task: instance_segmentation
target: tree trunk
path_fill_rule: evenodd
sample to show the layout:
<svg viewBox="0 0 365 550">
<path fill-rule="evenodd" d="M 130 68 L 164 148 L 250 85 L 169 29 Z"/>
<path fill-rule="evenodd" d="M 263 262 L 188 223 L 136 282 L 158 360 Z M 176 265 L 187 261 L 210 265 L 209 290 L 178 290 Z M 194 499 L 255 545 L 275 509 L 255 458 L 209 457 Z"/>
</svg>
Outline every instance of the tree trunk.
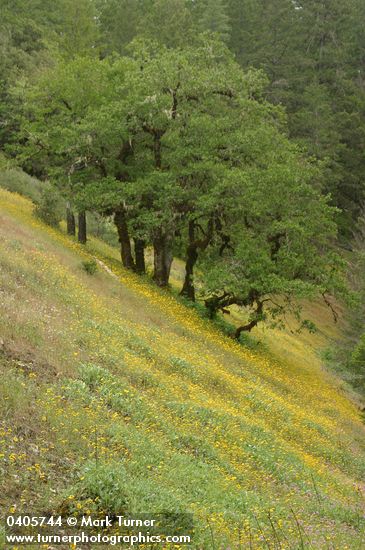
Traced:
<svg viewBox="0 0 365 550">
<path fill-rule="evenodd" d="M 121 257 L 123 266 L 128 269 L 135 271 L 136 268 L 132 253 L 131 245 L 128 228 L 125 216 L 125 213 L 123 209 L 120 209 L 115 212 L 114 217 L 114 222 L 117 228 L 120 243 L 121 247 Z"/>
<path fill-rule="evenodd" d="M 196 222 L 193 220 L 189 221 L 188 231 L 189 239 L 189 244 L 187 248 L 185 270 L 185 277 L 183 286 L 180 294 L 195 302 L 195 290 L 193 278 L 194 268 L 198 258 L 198 250 L 205 250 L 211 241 L 214 229 L 214 221 L 212 217 L 208 221 L 207 229 L 204 233 L 204 238 L 200 239 L 196 239 Z"/>
<path fill-rule="evenodd" d="M 145 261 L 145 257 L 144 253 L 145 247 L 145 242 L 141 239 L 134 238 L 134 242 L 135 258 L 136 268 L 136 272 L 140 274 L 144 274 L 146 272 Z"/>
<path fill-rule="evenodd" d="M 257 307 L 255 312 L 255 316 L 250 322 L 245 325 L 241 326 L 237 328 L 234 334 L 234 339 L 239 339 L 240 336 L 242 332 L 250 332 L 258 323 L 262 318 L 261 318 L 263 311 L 263 301 L 257 301 Z"/>
<path fill-rule="evenodd" d="M 159 231 L 159 234 L 153 239 L 154 255 L 154 271 L 153 278 L 157 285 L 161 287 L 166 287 L 168 284 L 172 262 L 171 241 L 171 237 L 162 231 Z"/>
<path fill-rule="evenodd" d="M 224 292 L 222 296 L 215 295 L 211 296 L 205 300 L 205 305 L 209 312 L 209 318 L 214 319 L 219 311 L 226 312 L 226 308 L 227 308 L 231 305 L 237 304 L 238 305 L 246 305 L 242 299 L 226 292 Z"/>
<path fill-rule="evenodd" d="M 78 213 L 78 241 L 83 244 L 86 244 L 87 238 L 86 214 L 86 211 L 82 211 Z"/>
<path fill-rule="evenodd" d="M 242 332 L 250 332 L 258 323 L 258 319 L 253 319 L 247 324 L 243 326 L 238 327 L 235 332 L 234 334 L 234 338 L 238 340 Z"/>
<path fill-rule="evenodd" d="M 197 246 L 193 243 L 188 246 L 187 251 L 187 257 L 185 267 L 185 277 L 183 286 L 180 295 L 185 296 L 190 300 L 195 301 L 195 289 L 193 279 L 193 275 L 194 267 L 198 259 L 198 255 Z"/>
<path fill-rule="evenodd" d="M 219 298 L 215 296 L 211 296 L 211 297 L 205 300 L 205 305 L 208 310 L 209 314 L 209 319 L 211 319 L 212 320 L 216 318 L 218 310 L 219 310 Z"/>
<path fill-rule="evenodd" d="M 70 205 L 68 202 L 66 210 L 67 230 L 67 234 L 70 235 L 75 236 L 76 232 L 75 219 L 74 213 L 73 213 Z"/>
</svg>

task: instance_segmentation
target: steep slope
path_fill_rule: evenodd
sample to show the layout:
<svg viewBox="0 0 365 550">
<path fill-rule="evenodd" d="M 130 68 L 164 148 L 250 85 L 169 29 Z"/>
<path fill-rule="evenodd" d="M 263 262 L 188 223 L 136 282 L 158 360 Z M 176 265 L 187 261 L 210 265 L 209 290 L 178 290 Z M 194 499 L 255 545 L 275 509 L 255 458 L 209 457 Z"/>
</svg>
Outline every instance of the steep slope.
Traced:
<svg viewBox="0 0 365 550">
<path fill-rule="evenodd" d="M 154 512 L 161 510 L 193 512 L 196 530 L 194 547 L 209 548 L 293 548 L 362 548 L 364 544 L 364 428 L 358 410 L 343 392 L 337 381 L 314 363 L 275 359 L 268 354 L 250 352 L 227 338 L 167 294 L 120 268 L 115 260 L 99 257 L 113 274 L 100 267 L 93 277 L 84 272 L 81 264 L 96 254 L 93 243 L 85 248 L 33 218 L 31 202 L 0 189 L 0 363 L 2 378 L 0 390 L 2 480 L 0 501 L 4 512 L 10 509 L 87 510 Z"/>
</svg>

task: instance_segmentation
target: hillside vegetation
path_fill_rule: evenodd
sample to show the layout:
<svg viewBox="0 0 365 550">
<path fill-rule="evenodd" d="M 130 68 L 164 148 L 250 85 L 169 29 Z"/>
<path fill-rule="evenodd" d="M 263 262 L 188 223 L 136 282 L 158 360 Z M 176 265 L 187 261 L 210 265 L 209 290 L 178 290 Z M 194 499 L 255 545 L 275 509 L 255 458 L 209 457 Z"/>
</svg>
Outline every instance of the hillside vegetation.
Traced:
<svg viewBox="0 0 365 550">
<path fill-rule="evenodd" d="M 4 514 L 18 502 L 17 509 L 51 511 L 101 510 L 109 512 L 188 511 L 194 514 L 196 548 L 364 548 L 364 430 L 359 411 L 341 389 L 339 383 L 315 363 L 278 360 L 266 353 L 253 353 L 227 337 L 166 293 L 107 259 L 107 248 L 94 240 L 84 248 L 60 232 L 43 225 L 32 216 L 32 202 L 17 195 L 0 190 L 0 308 L 1 506 Z M 95 275 L 86 273 L 81 264 L 95 256 L 102 260 Z"/>
</svg>

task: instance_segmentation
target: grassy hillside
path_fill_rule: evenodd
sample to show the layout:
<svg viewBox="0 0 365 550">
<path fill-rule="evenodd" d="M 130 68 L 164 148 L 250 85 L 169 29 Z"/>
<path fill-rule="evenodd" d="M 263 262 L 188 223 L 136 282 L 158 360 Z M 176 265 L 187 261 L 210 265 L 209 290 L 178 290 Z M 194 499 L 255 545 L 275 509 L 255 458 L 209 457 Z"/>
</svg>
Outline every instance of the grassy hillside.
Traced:
<svg viewBox="0 0 365 550">
<path fill-rule="evenodd" d="M 311 351 L 298 362 L 296 358 L 307 353 L 302 341 L 287 354 L 254 353 L 233 342 L 170 296 L 122 269 L 103 244 L 93 241 L 85 249 L 64 235 L 34 220 L 30 201 L 0 189 L 0 406 L 1 510 L 84 511 L 132 512 L 189 511 L 195 515 L 195 548 L 298 548 L 364 549 L 364 426 L 357 407 L 349 400 L 338 381 L 322 369 Z M 96 255 L 107 265 L 91 277 L 82 268 L 82 262 Z"/>
</svg>

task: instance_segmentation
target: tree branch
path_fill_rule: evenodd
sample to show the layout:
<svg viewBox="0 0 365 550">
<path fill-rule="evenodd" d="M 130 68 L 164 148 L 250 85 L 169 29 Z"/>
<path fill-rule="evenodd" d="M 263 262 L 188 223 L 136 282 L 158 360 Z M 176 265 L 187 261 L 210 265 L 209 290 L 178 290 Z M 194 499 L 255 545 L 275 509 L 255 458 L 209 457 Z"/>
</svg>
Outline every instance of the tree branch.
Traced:
<svg viewBox="0 0 365 550">
<path fill-rule="evenodd" d="M 332 313 L 333 317 L 335 323 L 337 323 L 339 316 L 338 312 L 336 310 L 326 295 L 327 291 L 324 291 L 322 294 L 323 299 L 326 305 L 328 306 Z"/>
</svg>

